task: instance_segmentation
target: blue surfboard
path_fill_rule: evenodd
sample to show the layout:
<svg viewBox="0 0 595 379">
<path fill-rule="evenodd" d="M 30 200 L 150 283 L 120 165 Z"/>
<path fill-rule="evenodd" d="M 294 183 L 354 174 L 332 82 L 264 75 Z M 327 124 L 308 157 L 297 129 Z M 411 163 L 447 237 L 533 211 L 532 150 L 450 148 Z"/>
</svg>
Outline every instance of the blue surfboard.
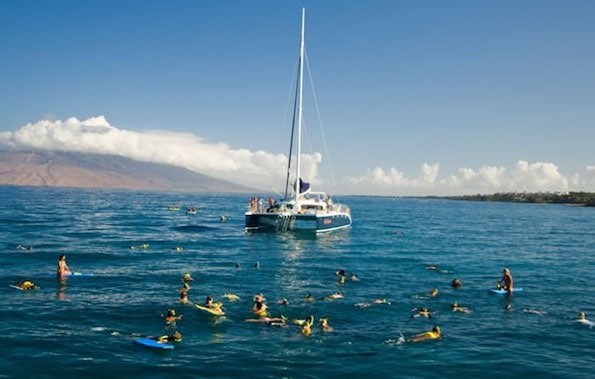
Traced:
<svg viewBox="0 0 595 379">
<path fill-rule="evenodd" d="M 174 345 L 173 345 L 166 343 L 161 343 L 156 341 L 156 340 L 148 338 L 138 338 L 133 340 L 134 343 L 147 347 L 158 349 L 162 349 L 169 350 L 174 349 Z"/>
<path fill-rule="evenodd" d="M 72 273 L 62 275 L 65 277 L 86 277 L 93 276 L 95 275 L 91 272 L 72 272 Z"/>
<path fill-rule="evenodd" d="M 503 289 L 493 288 L 489 290 L 491 293 L 500 294 L 508 294 L 508 291 Z M 523 288 L 513 288 L 513 293 L 516 292 L 522 292 L 523 290 Z"/>
</svg>

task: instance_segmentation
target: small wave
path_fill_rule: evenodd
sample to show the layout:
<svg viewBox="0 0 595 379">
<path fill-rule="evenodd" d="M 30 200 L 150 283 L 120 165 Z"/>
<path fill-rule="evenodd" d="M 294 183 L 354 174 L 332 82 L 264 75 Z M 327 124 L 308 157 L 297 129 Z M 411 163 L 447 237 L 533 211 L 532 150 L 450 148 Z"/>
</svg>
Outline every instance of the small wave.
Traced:
<svg viewBox="0 0 595 379">
<path fill-rule="evenodd" d="M 173 227 L 172 229 L 179 232 L 188 233 L 196 233 L 213 230 L 214 228 L 206 226 L 198 225 L 184 225 L 186 226 L 181 226 Z"/>
</svg>

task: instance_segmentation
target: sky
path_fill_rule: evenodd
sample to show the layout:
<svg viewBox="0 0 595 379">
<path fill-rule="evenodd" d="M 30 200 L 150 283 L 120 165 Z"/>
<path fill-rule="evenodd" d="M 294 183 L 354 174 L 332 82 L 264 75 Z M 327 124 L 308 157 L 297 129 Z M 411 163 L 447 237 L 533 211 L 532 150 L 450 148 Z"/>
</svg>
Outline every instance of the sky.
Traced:
<svg viewBox="0 0 595 379">
<path fill-rule="evenodd" d="M 0 149 L 76 151 L 119 155 L 139 160 L 172 164 L 264 191 L 283 191 L 289 145 L 291 101 L 297 63 L 302 7 L 306 8 L 306 43 L 307 67 L 304 114 L 303 176 L 314 188 L 338 195 L 437 196 L 518 191 L 595 191 L 595 0 L 414 1 L 396 0 L 355 1 L 129 0 L 2 0 L 0 6 Z"/>
</svg>

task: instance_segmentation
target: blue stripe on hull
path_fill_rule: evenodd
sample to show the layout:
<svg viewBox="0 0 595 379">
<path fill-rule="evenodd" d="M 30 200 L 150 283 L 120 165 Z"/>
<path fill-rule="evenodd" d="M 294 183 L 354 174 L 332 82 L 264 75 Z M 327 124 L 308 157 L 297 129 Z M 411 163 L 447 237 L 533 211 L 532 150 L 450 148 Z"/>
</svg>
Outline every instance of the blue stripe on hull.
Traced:
<svg viewBox="0 0 595 379">
<path fill-rule="evenodd" d="M 349 216 L 343 214 L 339 214 L 319 217 L 315 215 L 304 214 L 291 217 L 284 217 L 279 214 L 273 213 L 254 213 L 245 215 L 245 226 L 246 230 L 271 231 L 280 231 L 291 230 L 310 231 L 319 233 L 324 232 L 347 228 L 351 226 L 351 220 Z"/>
</svg>

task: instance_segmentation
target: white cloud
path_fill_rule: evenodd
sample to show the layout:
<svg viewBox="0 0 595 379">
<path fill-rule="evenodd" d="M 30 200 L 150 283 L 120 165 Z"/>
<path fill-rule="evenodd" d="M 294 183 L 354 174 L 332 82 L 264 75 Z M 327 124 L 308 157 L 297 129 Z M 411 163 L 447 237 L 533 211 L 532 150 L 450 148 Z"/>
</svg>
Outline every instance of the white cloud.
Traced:
<svg viewBox="0 0 595 379">
<path fill-rule="evenodd" d="M 522 192 L 549 192 L 573 190 L 592 190 L 595 186 L 595 170 L 592 170 L 592 178 L 590 183 L 583 182 L 578 174 L 570 180 L 562 175 L 555 164 L 542 162 L 531 163 L 521 160 L 511 169 L 494 166 L 483 166 L 478 169 L 463 167 L 453 174 L 442 180 L 438 179 L 439 173 L 439 164 L 424 164 L 417 178 L 407 178 L 404 173 L 395 168 L 387 170 L 376 168 L 367 172 L 364 176 L 356 178 L 352 177 L 346 179 L 346 184 L 350 185 L 355 194 L 369 194 L 403 196 L 414 195 L 458 195 L 482 193 L 509 192 L 515 191 Z"/>
<path fill-rule="evenodd" d="M 82 152 L 118 155 L 141 161 L 170 164 L 187 168 L 200 173 L 252 187 L 267 190 L 273 185 L 278 191 L 284 187 L 287 159 L 286 155 L 242 149 L 233 149 L 225 143 L 207 143 L 197 135 L 167 131 L 133 131 L 120 129 L 109 124 L 105 117 L 100 116 L 81 121 L 73 117 L 66 120 L 44 120 L 28 124 L 13 132 L 0 132 L 0 146 L 34 149 Z M 440 163 L 424 163 L 416 177 L 411 178 L 396 167 L 385 169 L 378 167 L 369 170 L 361 177 L 346 177 L 341 181 L 340 194 L 350 194 L 399 196 L 416 195 L 454 195 L 516 191 L 561 191 L 572 190 L 593 191 L 595 187 L 595 165 L 586 166 L 584 174 L 575 173 L 569 178 L 565 177 L 554 163 L 542 162 L 531 163 L 520 159 L 512 168 L 485 165 L 476 169 L 467 167 L 459 168 L 456 173 L 440 177 Z M 318 176 L 318 169 L 323 157 L 319 152 L 302 156 L 302 177 L 319 189 L 324 183 Z"/>
<path fill-rule="evenodd" d="M 207 175 L 258 188 L 267 188 L 268 184 L 283 183 L 283 175 L 287 159 L 285 155 L 277 155 L 261 151 L 253 152 L 243 149 L 232 149 L 224 143 L 207 143 L 194 134 L 165 131 L 145 131 L 139 132 L 119 129 L 109 124 L 105 117 L 100 116 L 81 121 L 73 117 L 63 121 L 44 120 L 28 124 L 14 132 L 0 132 L 0 145 L 22 148 L 117 155 L 141 161 L 170 164 L 187 168 Z M 321 159 L 319 155 L 305 157 L 304 172 L 316 176 L 316 166 Z M 315 176 L 307 179 L 315 181 Z"/>
</svg>

